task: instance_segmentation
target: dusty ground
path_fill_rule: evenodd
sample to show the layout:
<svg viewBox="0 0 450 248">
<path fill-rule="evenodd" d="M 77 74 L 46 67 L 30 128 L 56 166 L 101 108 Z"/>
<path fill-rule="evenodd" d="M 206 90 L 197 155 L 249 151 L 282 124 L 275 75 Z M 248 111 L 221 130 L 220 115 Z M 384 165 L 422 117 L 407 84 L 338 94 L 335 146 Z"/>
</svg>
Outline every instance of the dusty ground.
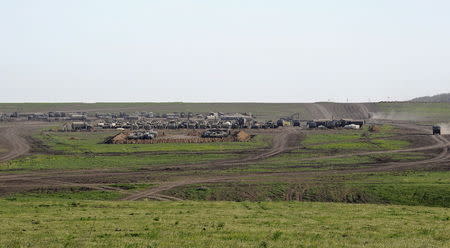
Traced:
<svg viewBox="0 0 450 248">
<path fill-rule="evenodd" d="M 161 200 L 179 200 L 173 197 L 163 195 L 164 191 L 177 187 L 201 183 L 224 182 L 238 182 L 245 178 L 258 178 L 262 180 L 266 177 L 277 177 L 287 181 L 293 179 L 297 180 L 323 174 L 351 173 L 356 172 L 375 172 L 399 170 L 449 168 L 450 154 L 448 150 L 450 137 L 444 136 L 429 136 L 430 128 L 406 122 L 391 123 L 402 128 L 404 134 L 410 139 L 414 141 L 412 148 L 390 151 L 388 153 L 395 153 L 419 151 L 425 151 L 434 155 L 430 158 L 422 161 L 406 162 L 395 162 L 374 164 L 368 167 L 351 167 L 341 170 L 337 170 L 298 172 L 273 172 L 247 173 L 220 175 L 220 171 L 224 169 L 244 167 L 257 161 L 269 158 L 294 149 L 298 149 L 298 141 L 302 136 L 304 131 L 294 128 L 285 128 L 273 130 L 259 130 L 255 132 L 271 134 L 273 138 L 272 146 L 268 149 L 259 149 L 252 152 L 244 152 L 240 158 L 197 164 L 184 165 L 179 164 L 149 167 L 134 171 L 115 169 L 101 169 L 65 171 L 55 170 L 9 173 L 0 174 L 0 194 L 6 194 L 46 188 L 82 187 L 105 190 L 121 190 L 107 185 L 114 183 L 153 182 L 157 186 L 127 195 L 123 200 L 137 200 L 145 198 Z M 0 141 L 3 147 L 7 147 L 8 151 L 0 154 L 0 161 L 6 161 L 27 154 L 32 145 L 27 137 L 34 130 L 49 124 L 36 123 L 20 124 L 4 125 L 0 127 Z M 381 151 L 364 152 L 353 152 L 352 155 L 365 155 L 386 153 Z M 349 156 L 345 155 L 322 156 L 314 159 L 335 158 Z M 209 171 L 215 171 L 211 174 L 205 173 Z"/>
<path fill-rule="evenodd" d="M 2 148 L 0 151 L 0 162 L 4 162 L 27 154 L 31 148 L 32 142 L 29 137 L 33 131 L 38 129 L 50 125 L 47 123 L 39 123 L 35 122 L 23 123 L 15 122 L 13 123 L 5 123 L 0 126 L 0 147 Z"/>
</svg>

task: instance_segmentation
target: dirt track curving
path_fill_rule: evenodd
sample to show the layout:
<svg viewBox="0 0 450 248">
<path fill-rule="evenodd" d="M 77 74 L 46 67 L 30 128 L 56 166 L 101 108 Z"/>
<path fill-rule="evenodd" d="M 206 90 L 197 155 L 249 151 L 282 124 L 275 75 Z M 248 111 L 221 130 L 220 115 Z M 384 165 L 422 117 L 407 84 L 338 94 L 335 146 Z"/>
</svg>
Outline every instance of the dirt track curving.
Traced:
<svg viewBox="0 0 450 248">
<path fill-rule="evenodd" d="M 17 126 L 7 126 L 5 127 L 0 127 L 0 144 L 8 150 L 4 153 L 0 155 L 0 162 L 2 162 L 16 158 L 24 155 L 28 153 L 30 149 L 30 146 L 27 140 L 22 136 L 24 130 Z"/>
<path fill-rule="evenodd" d="M 423 168 L 441 162 L 447 162 L 450 160 L 450 156 L 448 148 L 450 145 L 450 141 L 442 136 L 432 136 L 435 143 L 431 145 L 418 147 L 414 148 L 389 151 L 389 153 L 396 153 L 422 151 L 437 149 L 443 149 L 440 153 L 429 159 L 411 162 L 393 162 L 384 164 L 380 166 L 374 166 L 367 168 L 356 168 L 348 170 L 331 170 L 323 172 L 312 172 L 268 173 L 264 173 L 249 175 L 243 175 L 214 178 L 213 179 L 209 178 L 190 180 L 182 180 L 173 182 L 163 183 L 160 186 L 125 197 L 124 200 L 138 200 L 144 198 L 150 198 L 154 194 L 161 194 L 161 192 L 177 187 L 201 183 L 236 181 L 246 177 L 269 176 L 273 175 L 280 176 L 284 175 L 289 176 L 295 175 L 300 176 L 339 173 L 370 172 L 374 172 L 387 171 L 404 168 Z M 276 136 L 273 148 L 268 152 L 261 154 L 261 158 L 265 158 L 265 154 L 270 155 L 272 151 L 273 153 L 278 154 L 288 150 L 289 144 L 289 139 L 290 135 Z M 374 151 L 372 152 L 362 152 L 343 155 L 327 156 L 323 156 L 315 158 L 306 158 L 300 160 L 316 160 L 330 158 L 338 158 L 359 155 L 359 156 L 386 153 L 386 151 Z M 412 124 L 398 124 L 402 127 L 424 132 L 429 132 L 428 128 Z M 247 160 L 245 159 L 240 161 L 243 164 L 254 160 L 251 159 Z M 226 164 L 230 165 L 234 163 L 233 162 Z"/>
<path fill-rule="evenodd" d="M 392 151 L 387 152 L 392 153 L 435 150 L 442 150 L 432 158 L 422 161 L 373 164 L 369 167 L 322 171 L 304 172 L 273 172 L 232 174 L 219 176 L 218 175 L 204 176 L 198 175 L 199 169 L 220 171 L 224 168 L 228 168 L 248 166 L 255 162 L 298 148 L 298 140 L 302 134 L 299 129 L 291 128 L 278 129 L 274 134 L 273 141 L 271 149 L 259 150 L 242 158 L 188 165 L 155 166 L 150 168 L 145 168 L 139 171 L 126 171 L 115 169 L 101 169 L 70 171 L 53 170 L 45 171 L 36 171 L 18 174 L 0 173 L 0 194 L 29 191 L 42 188 L 75 187 L 83 187 L 100 190 L 121 190 L 107 185 L 120 182 L 129 182 L 150 181 L 158 184 L 155 187 L 128 195 L 123 200 L 137 200 L 145 198 L 159 200 L 181 200 L 173 197 L 167 196 L 161 193 L 167 190 L 192 184 L 237 181 L 250 177 L 282 176 L 286 177 L 301 177 L 339 173 L 366 172 L 374 172 L 416 168 L 426 168 L 450 162 L 450 156 L 448 148 L 450 144 L 449 140 L 443 136 L 431 136 L 433 144 L 428 143 L 417 147 Z M 6 159 L 26 154 L 31 147 L 21 135 L 24 127 L 9 127 L 0 128 L 0 134 L 4 138 L 13 138 L 11 147 L 17 147 L 16 152 L 5 155 Z M 396 123 L 398 126 L 413 130 L 420 135 L 429 134 L 429 128 L 409 123 Z M 306 158 L 302 160 L 308 160 L 387 153 L 384 151 L 373 151 L 371 152 L 358 152 L 349 154 L 332 156 L 323 156 L 316 158 Z M 179 170 L 185 173 L 173 173 L 173 178 L 160 178 L 157 172 Z"/>
</svg>

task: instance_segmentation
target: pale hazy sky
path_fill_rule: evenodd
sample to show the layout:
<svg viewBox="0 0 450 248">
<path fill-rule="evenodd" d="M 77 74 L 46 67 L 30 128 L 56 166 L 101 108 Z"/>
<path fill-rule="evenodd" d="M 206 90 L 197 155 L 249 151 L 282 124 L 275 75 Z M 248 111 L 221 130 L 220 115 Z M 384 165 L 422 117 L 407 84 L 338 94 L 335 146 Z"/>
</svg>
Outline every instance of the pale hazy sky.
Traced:
<svg viewBox="0 0 450 248">
<path fill-rule="evenodd" d="M 101 0 L 80 0 L 74 1 L 52 0 L 0 0 L 0 102 L 49 101 L 234 101 L 282 102 L 343 101 L 374 101 L 391 99 L 404 100 L 414 97 L 450 91 L 450 1 L 446 0 L 291 0 L 266 1 L 262 0 L 131 0 L 127 1 Z"/>
</svg>

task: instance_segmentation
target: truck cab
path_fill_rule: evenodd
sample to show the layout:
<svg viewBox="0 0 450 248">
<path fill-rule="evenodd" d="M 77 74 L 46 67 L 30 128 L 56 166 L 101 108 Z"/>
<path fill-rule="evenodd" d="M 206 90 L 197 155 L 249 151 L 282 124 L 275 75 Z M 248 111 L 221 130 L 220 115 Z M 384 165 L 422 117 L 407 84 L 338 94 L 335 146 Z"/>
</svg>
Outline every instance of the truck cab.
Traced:
<svg viewBox="0 0 450 248">
<path fill-rule="evenodd" d="M 432 127 L 433 133 L 433 135 L 441 135 L 441 127 L 439 126 L 434 126 Z"/>
</svg>

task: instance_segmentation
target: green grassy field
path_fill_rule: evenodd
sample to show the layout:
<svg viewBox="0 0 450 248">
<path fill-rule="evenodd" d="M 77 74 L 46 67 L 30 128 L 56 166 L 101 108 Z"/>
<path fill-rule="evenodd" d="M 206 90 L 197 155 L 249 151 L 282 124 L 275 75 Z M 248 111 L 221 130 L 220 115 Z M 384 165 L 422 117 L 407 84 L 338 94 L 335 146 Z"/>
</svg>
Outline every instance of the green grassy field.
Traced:
<svg viewBox="0 0 450 248">
<path fill-rule="evenodd" d="M 379 125 L 376 132 L 369 132 L 367 126 L 360 130 L 340 130 L 330 133 L 315 133 L 307 134 L 306 138 L 300 142 L 306 149 L 321 150 L 324 152 L 331 152 L 336 153 L 340 151 L 366 151 L 395 150 L 404 148 L 410 145 L 409 141 L 390 138 L 396 134 L 398 130 L 396 130 L 392 125 Z"/>
<path fill-rule="evenodd" d="M 396 150 L 408 147 L 411 144 L 407 141 L 401 140 L 374 139 L 373 139 L 369 141 L 363 141 L 343 142 L 324 144 L 316 145 L 312 145 L 307 148 L 317 150 L 336 150 L 359 151 L 383 151 Z"/>
<path fill-rule="evenodd" d="M 348 175 L 345 179 L 345 184 L 354 188 L 358 188 L 365 192 L 373 197 L 374 202 L 388 203 L 393 204 L 419 205 L 450 207 L 450 172 L 413 172 L 409 172 L 361 174 Z"/>
<path fill-rule="evenodd" d="M 319 201 L 357 203 L 396 204 L 422 206 L 450 207 L 450 172 L 401 172 L 338 174 L 311 175 L 297 178 L 284 178 L 276 176 L 244 179 L 239 183 L 232 183 L 198 184 L 171 189 L 165 193 L 181 198 L 193 200 L 220 200 L 243 201 L 247 200 L 258 201 L 265 201 L 269 200 L 280 201 L 286 200 Z"/>
<path fill-rule="evenodd" d="M 352 204 L 293 202 L 122 202 L 67 199 L 51 197 L 45 198 L 21 197 L 7 200 L 0 200 L 0 215 L 2 222 L 0 229 L 0 247 L 7 247 L 448 247 L 450 243 L 450 214 L 448 209 L 442 208 Z"/>
<path fill-rule="evenodd" d="M 301 140 L 301 144 L 306 145 L 311 145 L 324 143 L 345 142 L 349 142 L 372 139 L 377 138 L 386 138 L 395 135 L 398 130 L 392 125 L 376 125 L 377 131 L 375 132 L 369 132 L 368 129 L 369 128 L 366 124 L 362 129 L 358 130 L 334 130 L 329 133 L 324 132 L 318 133 L 308 133 L 305 139 Z"/>
<path fill-rule="evenodd" d="M 345 169 L 349 167 L 363 167 L 372 164 L 386 162 L 400 162 L 421 160 L 429 158 L 431 154 L 426 154 L 418 152 L 389 153 L 389 151 L 401 149 L 409 147 L 412 144 L 408 141 L 395 138 L 399 130 L 390 125 L 377 126 L 377 132 L 369 132 L 366 127 L 361 130 L 338 130 L 317 132 L 315 131 L 310 132 L 306 130 L 306 136 L 300 142 L 299 148 L 255 163 L 245 167 L 235 168 L 226 171 L 232 173 L 243 172 L 299 171 L 322 170 L 337 169 Z M 372 151 L 386 151 L 386 153 L 365 155 L 355 155 L 354 152 L 369 152 Z M 327 158 L 318 159 L 318 157 L 335 155 L 345 157 Z"/>
<path fill-rule="evenodd" d="M 130 169 L 135 168 L 139 168 L 156 165 L 176 164 L 181 165 L 186 164 L 199 163 L 217 160 L 234 158 L 237 155 L 229 154 L 218 154 L 212 153 L 210 154 L 174 154 L 152 155 L 122 155 L 118 156 L 78 155 L 35 155 L 6 162 L 0 163 L 0 171 L 11 170 L 31 170 L 54 169 L 84 169 L 107 168 L 125 168 Z"/>
<path fill-rule="evenodd" d="M 397 129 L 385 124 L 374 133 L 367 130 L 311 131 L 298 144 L 298 149 L 246 165 L 227 168 L 201 168 L 179 171 L 155 171 L 137 180 L 130 177 L 120 181 L 111 181 L 104 187 L 115 190 L 107 191 L 91 190 L 86 187 L 63 186 L 56 188 L 41 188 L 25 193 L 0 196 L 0 247 L 262 247 L 450 247 L 450 171 L 418 172 L 348 173 L 345 169 L 365 168 L 376 164 L 383 167 L 383 162 L 423 160 L 431 157 L 431 153 L 412 152 L 394 153 L 390 151 L 411 146 L 411 141 L 401 138 Z M 145 167 L 197 163 L 245 156 L 235 152 L 265 148 L 270 145 L 270 138 L 261 134 L 250 142 L 239 143 L 235 142 L 196 144 L 111 145 L 99 144 L 114 132 L 70 133 L 42 132 L 34 136 L 45 149 L 36 150 L 33 155 L 0 164 L 1 173 L 48 169 L 65 170 L 104 168 L 135 170 Z M 269 119 L 298 112 L 303 116 L 309 115 L 303 104 L 220 104 L 148 103 L 113 103 L 77 104 L 0 104 L 2 112 L 16 110 L 26 112 L 73 109 L 97 111 L 120 108 L 124 111 L 178 112 L 182 111 L 203 112 L 215 111 L 230 112 L 254 112 L 258 117 Z M 182 180 L 186 178 L 242 175 L 250 174 L 230 182 L 200 183 L 172 188 L 160 193 L 188 200 L 183 202 L 166 202 L 144 201 L 136 202 L 118 201 L 127 194 L 157 186 L 159 178 L 166 180 Z M 386 113 L 409 111 L 424 120 L 431 120 L 450 117 L 448 104 L 383 104 L 373 106 Z M 386 151 L 382 154 L 354 155 L 351 151 Z M 348 155 L 343 157 L 317 159 L 317 156 Z"/>
<path fill-rule="evenodd" d="M 315 171 L 338 170 L 353 168 L 360 168 L 372 166 L 378 163 L 416 161 L 430 158 L 430 155 L 417 152 L 393 153 L 389 153 L 366 155 L 349 155 L 345 157 L 331 158 L 325 158 L 317 159 L 318 156 L 329 155 L 325 153 L 314 153 L 308 152 L 298 153 L 287 153 L 248 165 L 249 166 L 227 169 L 221 173 L 263 172 L 284 172 Z"/>
<path fill-rule="evenodd" d="M 229 142 L 194 144 L 167 144 L 135 145 L 127 144 L 121 145 L 101 144 L 108 137 L 114 135 L 115 131 L 88 132 L 41 132 L 35 135 L 35 139 L 40 140 L 44 146 L 53 151 L 61 152 L 64 154 L 52 155 L 36 155 L 0 164 L 0 170 L 68 169 L 113 168 L 138 168 L 155 165 L 174 164 L 186 164 L 233 158 L 239 156 L 235 154 L 220 154 L 225 151 L 230 152 L 264 148 L 270 145 L 270 137 L 266 135 L 258 135 L 249 142 Z M 352 156 L 348 151 L 394 150 L 404 148 L 410 145 L 408 141 L 392 139 L 391 136 L 396 135 L 396 129 L 389 125 L 378 126 L 377 132 L 368 132 L 366 128 L 362 130 L 341 130 L 333 133 L 319 132 L 307 133 L 306 137 L 300 143 L 300 149 L 264 160 L 248 166 L 224 171 L 224 173 L 248 172 L 291 171 L 318 169 L 338 169 L 350 165 L 361 166 L 382 161 L 405 161 L 425 159 L 425 155 L 418 153 L 373 155 L 361 156 Z M 306 159 L 321 156 L 334 155 L 346 154 L 350 156 L 343 158 L 327 158 L 311 161 Z M 143 152 L 167 152 L 170 154 L 139 154 Z M 176 152 L 201 152 L 190 154 L 176 154 Z"/>
<path fill-rule="evenodd" d="M 263 135 L 259 135 L 248 142 L 227 142 L 205 143 L 200 144 L 190 143 L 144 144 L 101 144 L 107 138 L 117 132 L 79 132 L 73 133 L 51 132 L 41 132 L 33 137 L 40 141 L 42 146 L 46 147 L 43 154 L 38 154 L 21 158 L 6 162 L 0 163 L 0 171 L 21 170 L 64 169 L 83 169 L 106 168 L 125 168 L 129 169 L 145 167 L 155 165 L 200 163 L 217 160 L 236 158 L 241 155 L 232 152 L 253 149 L 265 148 L 269 146 L 271 141 L 270 137 Z M 145 154 L 145 152 L 162 152 L 165 154 Z M 44 153 L 49 151 L 52 152 L 59 152 L 63 154 L 46 154 Z M 231 153 L 220 153 L 227 151 Z"/>
</svg>

